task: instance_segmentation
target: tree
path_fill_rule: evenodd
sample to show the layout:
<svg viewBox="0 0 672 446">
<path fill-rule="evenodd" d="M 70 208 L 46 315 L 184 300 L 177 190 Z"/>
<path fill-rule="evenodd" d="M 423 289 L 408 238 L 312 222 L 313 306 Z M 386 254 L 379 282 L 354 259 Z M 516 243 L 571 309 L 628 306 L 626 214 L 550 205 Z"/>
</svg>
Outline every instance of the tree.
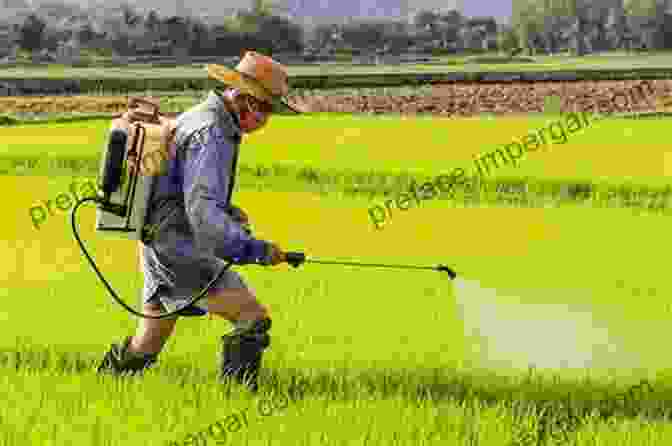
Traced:
<svg viewBox="0 0 672 446">
<path fill-rule="evenodd" d="M 491 33 L 495 33 L 497 30 L 497 23 L 494 17 L 477 17 L 468 20 L 467 23 L 469 26 L 476 27 L 483 27 L 486 32 Z"/>
<path fill-rule="evenodd" d="M 438 20 L 447 25 L 459 26 L 463 23 L 464 19 L 460 12 L 456 10 L 449 10 L 448 12 L 439 15 Z"/>
<path fill-rule="evenodd" d="M 384 36 L 385 41 L 389 44 L 389 52 L 392 54 L 399 54 L 410 46 L 409 41 L 409 37 L 407 33 L 394 30 L 396 31 L 389 33 Z"/>
<path fill-rule="evenodd" d="M 437 17 L 436 23 L 432 26 L 433 30 L 437 33 L 437 37 L 442 41 L 443 46 L 447 46 L 448 42 L 453 42 L 459 39 L 460 30 L 466 22 L 465 18 L 456 10 L 449 10 L 448 12 L 440 14 Z"/>
<path fill-rule="evenodd" d="M 333 25 L 322 24 L 316 26 L 312 32 L 309 42 L 310 46 L 317 49 L 325 48 L 332 39 L 332 35 L 334 34 L 334 29 Z"/>
<path fill-rule="evenodd" d="M 109 40 L 109 46 L 113 51 L 115 53 L 122 56 L 130 54 L 131 47 L 130 43 L 127 37 L 120 33 L 116 33 L 116 35 L 112 36 Z"/>
<path fill-rule="evenodd" d="M 208 27 L 204 24 L 200 22 L 196 21 L 191 24 L 191 34 L 192 38 L 190 44 L 190 49 L 191 53 L 199 55 L 204 54 L 209 49 L 210 45 L 210 37 Z"/>
<path fill-rule="evenodd" d="M 122 23 L 127 26 L 134 26 L 138 24 L 142 21 L 142 17 L 137 13 L 133 6 L 125 2 L 119 6 L 120 11 Z"/>
<path fill-rule="evenodd" d="M 303 45 L 303 31 L 300 26 L 292 23 L 288 20 L 284 18 L 276 16 L 269 16 L 260 20 L 259 29 L 257 34 L 259 38 L 270 43 L 274 51 L 286 51 L 297 52 L 302 51 Z"/>
<path fill-rule="evenodd" d="M 86 23 L 77 30 L 75 34 L 76 38 L 81 44 L 85 44 L 93 40 L 96 36 L 95 32 L 94 32 L 90 23 Z"/>
<path fill-rule="evenodd" d="M 532 54 L 535 47 L 534 42 L 539 31 L 543 29 L 544 21 L 544 17 L 543 2 L 532 0 L 512 0 L 512 11 L 511 24 L 518 37 L 520 48 L 527 49 L 528 54 Z"/>
<path fill-rule="evenodd" d="M 360 23 L 347 25 L 343 29 L 343 41 L 354 48 L 365 49 L 363 48 L 372 49 L 381 46 L 383 42 L 383 26 L 377 23 Z"/>
<path fill-rule="evenodd" d="M 514 32 L 518 39 L 518 45 L 519 47 L 527 50 L 530 55 L 533 49 L 530 46 L 530 41 L 533 34 L 532 25 L 525 15 L 521 14 L 518 18 L 517 22 L 513 28 Z"/>
<path fill-rule="evenodd" d="M 570 30 L 570 37 L 571 45 L 570 43 L 571 50 L 573 55 L 578 56 L 583 56 L 591 49 L 587 48 L 587 47 L 590 42 L 587 42 L 585 31 L 585 22 L 581 16 L 575 17 L 575 21 Z"/>
<path fill-rule="evenodd" d="M 123 19 L 123 23 L 129 26 L 134 26 L 140 23 L 142 20 L 141 16 L 139 15 L 131 5 L 127 4 L 122 4 L 121 7 L 122 15 Z"/>
<path fill-rule="evenodd" d="M 158 14 L 155 10 L 150 10 L 147 15 L 145 19 L 144 24 L 145 28 L 150 32 L 157 32 L 161 22 L 160 18 Z"/>
<path fill-rule="evenodd" d="M 620 48 L 624 46 L 626 27 L 626 18 L 623 9 L 617 7 L 611 9 L 605 21 L 605 26 L 607 33 L 607 39 L 609 40 L 611 48 Z"/>
<path fill-rule="evenodd" d="M 55 51 L 58 47 L 59 42 L 68 41 L 72 35 L 72 31 L 69 27 L 59 26 L 55 24 L 46 24 L 42 34 L 40 48 L 49 50 L 50 51 Z"/>
<path fill-rule="evenodd" d="M 416 13 L 413 21 L 416 26 L 423 29 L 436 23 L 439 17 L 439 15 L 434 12 L 425 10 L 421 10 Z"/>
<path fill-rule="evenodd" d="M 512 27 L 508 26 L 504 26 L 498 33 L 497 38 L 497 45 L 499 50 L 507 52 L 511 54 L 518 48 L 518 39 L 515 31 Z"/>
<path fill-rule="evenodd" d="M 273 15 L 275 5 L 271 1 L 267 0 L 252 0 L 252 4 L 250 12 L 255 16 L 260 18 L 261 17 L 268 17 Z"/>
<path fill-rule="evenodd" d="M 531 0 L 512 0 L 512 8 L 511 25 L 515 28 L 519 28 L 525 24 L 528 24 L 535 19 L 535 15 L 538 15 L 537 7 L 536 3 Z"/>
<path fill-rule="evenodd" d="M 672 13 L 665 11 L 663 18 L 663 25 L 662 29 L 663 37 L 663 48 L 668 49 L 672 48 Z"/>
<path fill-rule="evenodd" d="M 20 33 L 19 44 L 21 48 L 30 51 L 34 51 L 39 49 L 42 47 L 44 32 L 46 25 L 37 15 L 31 13 L 25 20 L 20 29 Z"/>
<path fill-rule="evenodd" d="M 435 36 L 439 38 L 444 46 L 447 46 L 449 42 L 454 42 L 460 39 L 460 31 L 462 27 L 451 24 L 439 24 L 434 28 L 434 32 Z"/>
<path fill-rule="evenodd" d="M 259 31 L 260 19 L 262 17 L 251 11 L 238 10 L 227 25 L 231 30 L 240 33 L 255 33 Z"/>
<path fill-rule="evenodd" d="M 641 17 L 654 18 L 657 11 L 657 8 L 660 3 L 656 0 L 623 0 L 623 7 L 625 11 L 628 16 L 637 17 Z"/>
<path fill-rule="evenodd" d="M 190 38 L 190 31 L 185 19 L 176 16 L 172 16 L 163 21 L 161 35 L 162 39 L 173 41 L 175 43 L 183 46 L 189 44 Z"/>
</svg>

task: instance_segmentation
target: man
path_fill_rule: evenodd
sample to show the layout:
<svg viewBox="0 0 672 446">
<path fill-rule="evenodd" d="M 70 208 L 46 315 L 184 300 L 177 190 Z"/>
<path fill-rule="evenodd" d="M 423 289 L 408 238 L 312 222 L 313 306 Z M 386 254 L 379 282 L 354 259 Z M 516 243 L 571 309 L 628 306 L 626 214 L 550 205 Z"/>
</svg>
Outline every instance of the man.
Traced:
<svg viewBox="0 0 672 446">
<path fill-rule="evenodd" d="M 268 57 L 249 50 L 234 70 L 218 65 L 207 66 L 209 76 L 219 81 L 223 89 L 212 90 L 205 101 L 179 116 L 175 129 L 175 157 L 170 160 L 169 174 L 158 177 L 149 204 L 148 224 L 155 225 L 151 241 L 141 245 L 141 263 L 144 274 L 143 309 L 145 314 L 160 315 L 163 308 L 173 311 L 182 307 L 211 281 L 227 263 L 224 259 L 234 259 L 236 264 L 277 265 L 285 260 L 285 253 L 273 243 L 253 238 L 246 213 L 231 203 L 239 145 L 243 134 L 254 132 L 264 126 L 272 113 L 284 108 L 300 113 L 283 99 L 289 92 L 285 67 Z M 238 273 L 228 270 L 206 297 L 182 312 L 179 316 L 202 316 L 209 313 L 229 320 L 235 327 L 233 332 L 223 337 L 220 378 L 234 378 L 254 391 L 258 389 L 257 378 L 263 352 L 270 344 L 271 319 L 265 307 L 259 303 Z M 136 334 L 107 352 L 98 371 L 119 374 L 141 372 L 156 362 L 158 356 L 174 329 L 178 317 L 163 319 L 141 319 Z"/>
</svg>

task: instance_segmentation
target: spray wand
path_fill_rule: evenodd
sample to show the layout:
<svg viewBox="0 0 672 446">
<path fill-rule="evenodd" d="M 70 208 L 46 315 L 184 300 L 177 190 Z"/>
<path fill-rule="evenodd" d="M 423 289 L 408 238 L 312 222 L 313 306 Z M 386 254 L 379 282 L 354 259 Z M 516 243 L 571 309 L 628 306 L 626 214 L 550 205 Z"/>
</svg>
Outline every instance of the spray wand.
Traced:
<svg viewBox="0 0 672 446">
<path fill-rule="evenodd" d="M 374 264 L 355 262 L 332 261 L 313 259 L 307 259 L 304 253 L 296 252 L 288 252 L 285 256 L 286 262 L 295 268 L 304 263 L 310 263 L 330 265 L 364 267 L 381 268 L 404 269 L 426 270 L 430 270 L 447 273 L 451 280 L 455 279 L 457 275 L 454 271 L 445 265 L 429 266 L 405 265 L 379 264 Z"/>
</svg>

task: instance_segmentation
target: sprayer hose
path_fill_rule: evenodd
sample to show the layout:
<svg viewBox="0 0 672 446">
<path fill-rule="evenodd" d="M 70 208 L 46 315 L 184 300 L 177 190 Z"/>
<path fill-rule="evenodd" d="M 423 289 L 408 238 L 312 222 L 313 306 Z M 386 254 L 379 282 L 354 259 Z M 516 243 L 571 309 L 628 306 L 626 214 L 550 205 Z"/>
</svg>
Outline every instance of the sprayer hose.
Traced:
<svg viewBox="0 0 672 446">
<path fill-rule="evenodd" d="M 99 203 L 100 199 L 97 197 L 86 197 L 77 201 L 71 213 L 71 225 L 74 236 L 92 268 L 116 302 L 133 315 L 148 319 L 164 319 L 177 315 L 185 309 L 191 306 L 196 302 L 204 297 L 208 292 L 230 267 L 234 261 L 230 261 L 223 267 L 221 272 L 216 275 L 198 295 L 194 297 L 183 307 L 159 316 L 149 315 L 138 312 L 124 303 L 118 296 L 103 276 L 94 261 L 89 254 L 84 245 L 78 233 L 76 218 L 76 213 L 79 207 L 84 203 L 88 201 Z"/>
</svg>

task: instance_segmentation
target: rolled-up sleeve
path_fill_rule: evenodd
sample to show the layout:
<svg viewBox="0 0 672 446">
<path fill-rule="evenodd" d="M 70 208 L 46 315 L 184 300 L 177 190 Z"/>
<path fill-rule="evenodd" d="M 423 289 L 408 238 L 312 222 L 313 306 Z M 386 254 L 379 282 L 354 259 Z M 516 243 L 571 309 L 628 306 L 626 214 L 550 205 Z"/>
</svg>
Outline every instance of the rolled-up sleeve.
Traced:
<svg viewBox="0 0 672 446">
<path fill-rule="evenodd" d="M 226 201 L 229 193 L 231 169 L 235 147 L 219 128 L 212 125 L 194 135 L 186 149 L 183 170 L 183 187 L 186 213 L 193 231 L 196 244 L 200 250 L 224 259 L 231 259 L 238 263 L 264 263 L 269 260 L 265 258 L 267 242 L 250 237 L 240 224 L 229 215 Z"/>
</svg>

